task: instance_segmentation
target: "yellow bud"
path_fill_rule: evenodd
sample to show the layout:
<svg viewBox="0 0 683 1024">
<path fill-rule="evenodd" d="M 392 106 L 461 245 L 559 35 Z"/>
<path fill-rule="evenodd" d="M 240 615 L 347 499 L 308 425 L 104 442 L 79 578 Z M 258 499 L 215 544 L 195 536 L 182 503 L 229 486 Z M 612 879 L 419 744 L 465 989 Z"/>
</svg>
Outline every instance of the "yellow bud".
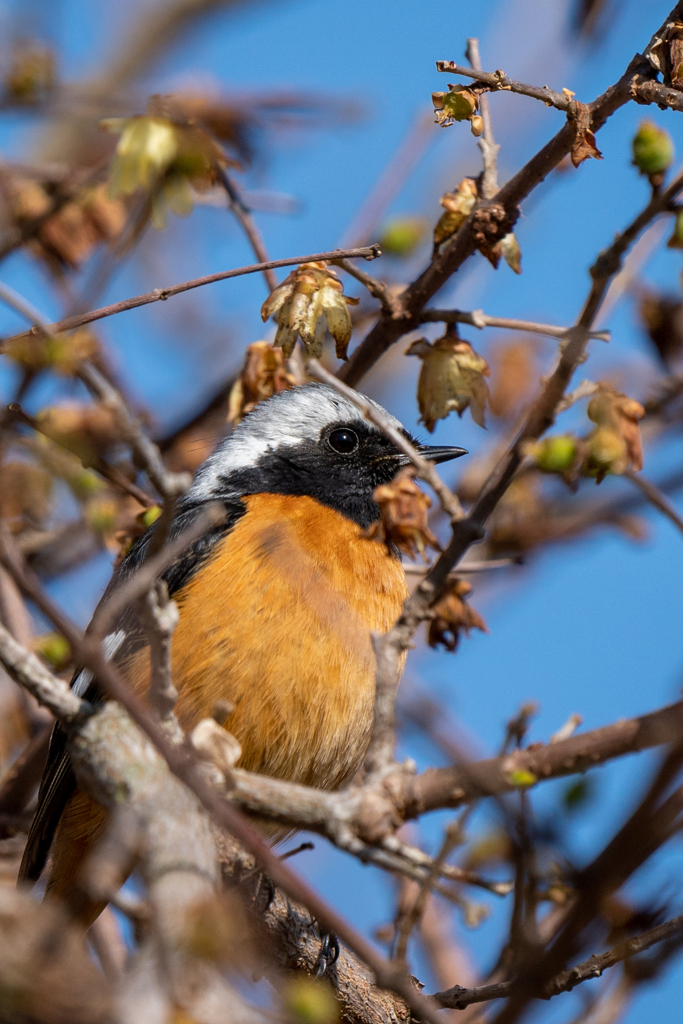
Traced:
<svg viewBox="0 0 683 1024">
<path fill-rule="evenodd" d="M 524 769 L 518 769 L 510 772 L 508 777 L 510 782 L 514 787 L 523 788 L 535 785 L 538 780 L 536 776 L 531 771 Z"/>
<path fill-rule="evenodd" d="M 472 115 L 470 119 L 470 126 L 472 134 L 476 137 L 478 137 L 482 135 L 484 128 L 483 118 L 479 115 Z"/>
<path fill-rule="evenodd" d="M 632 143 L 634 164 L 645 175 L 662 174 L 671 166 L 674 156 L 674 147 L 671 137 L 668 132 L 649 120 L 643 120 L 640 125 Z"/>
<path fill-rule="evenodd" d="M 71 649 L 69 643 L 61 633 L 51 632 L 35 638 L 34 647 L 36 651 L 50 666 L 56 672 L 62 671 L 69 663 L 71 656 Z"/>
<path fill-rule="evenodd" d="M 419 243 L 424 234 L 425 226 L 421 219 L 412 217 L 397 217 L 390 221 L 386 226 L 379 240 L 382 251 L 390 255 L 401 257 L 410 255 Z"/>
<path fill-rule="evenodd" d="M 331 1024 L 339 1019 L 339 1007 L 331 988 L 326 982 L 310 977 L 299 976 L 289 981 L 283 992 L 283 1003 L 290 1017 L 298 1024 Z"/>
<path fill-rule="evenodd" d="M 142 512 L 138 518 L 140 522 L 145 528 L 149 528 L 162 514 L 162 508 L 158 505 L 154 505 Z"/>
<path fill-rule="evenodd" d="M 541 471 L 549 473 L 567 473 L 572 469 L 577 459 L 579 449 L 576 438 L 569 435 L 560 435 L 547 438 L 529 447 L 528 453 L 534 460 Z"/>
</svg>

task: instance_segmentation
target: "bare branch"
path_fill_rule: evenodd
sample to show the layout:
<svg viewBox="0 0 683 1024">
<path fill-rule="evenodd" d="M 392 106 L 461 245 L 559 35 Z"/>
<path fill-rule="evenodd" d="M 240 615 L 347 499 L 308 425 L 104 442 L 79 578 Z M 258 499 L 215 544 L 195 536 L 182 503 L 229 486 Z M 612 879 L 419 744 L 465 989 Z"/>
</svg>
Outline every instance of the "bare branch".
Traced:
<svg viewBox="0 0 683 1024">
<path fill-rule="evenodd" d="M 477 236 L 482 233 L 492 241 L 511 230 L 519 214 L 519 205 L 569 153 L 575 140 L 575 125 L 565 124 L 559 132 L 507 182 L 492 199 L 480 201 L 451 241 L 445 244 L 423 273 L 400 295 L 401 315 L 382 316 L 340 371 L 339 376 L 348 384 L 355 385 L 383 353 L 403 335 L 418 326 L 420 314 L 426 304 L 443 286 L 450 277 L 477 249 Z M 634 91 L 639 89 L 653 77 L 652 68 L 643 56 L 636 55 L 619 80 L 587 107 L 592 132 L 597 132 L 614 112 L 634 98 Z M 465 69 L 468 77 L 477 77 L 480 73 Z"/>
<path fill-rule="evenodd" d="M 243 198 L 237 185 L 224 167 L 217 165 L 216 170 L 219 178 L 228 196 L 230 208 L 241 225 L 258 260 L 264 264 L 270 262 L 260 233 Z M 272 268 L 265 268 L 263 274 L 269 291 L 273 291 L 278 285 L 278 279 Z"/>
<path fill-rule="evenodd" d="M 88 711 L 89 705 L 75 694 L 69 687 L 67 683 L 53 675 L 38 657 L 16 642 L 9 632 L 0 623 L 0 660 L 7 671 L 17 683 L 23 687 L 37 699 L 40 704 L 51 710 L 56 717 L 65 722 L 71 722 Z"/>
<path fill-rule="evenodd" d="M 419 315 L 419 322 L 465 323 L 480 329 L 486 327 L 491 327 L 514 330 L 560 338 L 565 338 L 571 328 L 562 327 L 523 320 L 490 316 L 479 310 L 472 311 L 425 309 Z M 591 331 L 589 335 L 591 339 L 609 341 L 611 336 L 609 331 Z"/>
<path fill-rule="evenodd" d="M 510 91 L 539 100 L 549 106 L 553 106 L 568 114 L 573 108 L 572 94 L 559 93 L 546 86 L 539 87 L 522 83 L 507 77 L 503 71 L 499 70 L 492 73 L 484 72 L 472 62 L 472 68 L 461 66 L 452 61 L 438 60 L 436 66 L 438 72 L 455 74 L 472 79 L 486 86 L 492 91 Z"/>
<path fill-rule="evenodd" d="M 462 831 L 460 823 L 456 821 L 447 826 L 440 848 L 413 902 L 401 920 L 396 944 L 395 959 L 400 962 L 405 962 L 406 958 L 408 942 L 413 929 L 421 919 L 427 904 L 432 889 L 446 860 L 456 845 L 462 841 Z"/>
<path fill-rule="evenodd" d="M 500 146 L 495 143 L 489 104 L 486 94 L 482 93 L 479 100 L 479 106 L 483 123 L 483 131 L 481 136 L 478 140 L 478 145 L 482 153 L 484 168 L 482 180 L 481 193 L 485 199 L 490 199 L 498 191 L 497 168 L 497 158 Z M 468 38 L 466 56 L 475 71 L 481 72 L 482 68 L 479 50 L 479 42 L 477 38 Z"/>
<path fill-rule="evenodd" d="M 683 520 L 674 507 L 660 490 L 651 482 L 643 477 L 641 473 L 636 473 L 628 468 L 623 475 L 639 488 L 651 504 L 661 512 L 677 527 L 679 531 L 683 532 Z"/>
<path fill-rule="evenodd" d="M 546 984 L 542 997 L 546 999 L 571 990 L 581 983 L 601 976 L 604 971 L 634 955 L 643 952 L 656 944 L 680 935 L 683 931 L 683 914 L 621 943 L 601 954 L 597 954 L 558 975 Z M 443 1007 L 461 1010 L 474 1003 L 486 1002 L 494 999 L 510 997 L 518 987 L 518 983 L 514 981 L 505 981 L 496 984 L 484 985 L 473 988 L 462 988 L 457 985 L 446 991 L 434 994 L 434 998 L 440 1002 Z"/>
<path fill-rule="evenodd" d="M 172 637 L 179 620 L 179 614 L 176 602 L 169 598 L 167 584 L 158 579 L 143 599 L 143 615 L 149 640 L 151 668 L 149 693 L 150 703 L 156 712 L 161 724 L 166 730 L 172 742 L 182 742 L 184 737 L 177 720 L 174 711 L 178 693 L 173 683 L 171 656 Z"/>
<path fill-rule="evenodd" d="M 264 262 L 218 273 L 191 280 L 172 286 L 161 288 L 94 310 L 43 326 L 54 333 L 67 331 L 125 311 L 159 301 L 164 301 L 178 294 L 213 283 L 266 270 L 320 261 L 330 262 L 336 259 L 349 257 L 356 258 L 374 259 L 380 255 L 379 245 L 344 250 L 340 249 L 298 257 Z M 23 332 L 6 341 L 25 336 L 27 332 Z"/>
<path fill-rule="evenodd" d="M 30 427 L 37 432 L 50 439 L 54 444 L 58 444 L 77 458 L 85 468 L 93 469 L 100 475 L 118 488 L 134 497 L 143 507 L 151 507 L 157 503 L 154 499 L 134 483 L 128 479 L 118 467 L 109 465 L 104 459 L 94 456 L 85 462 L 75 447 L 69 446 L 68 441 L 62 438 L 58 441 L 45 431 L 40 421 L 26 413 L 18 403 L 12 403 L 6 408 L 12 417 Z"/>
<path fill-rule="evenodd" d="M 339 267 L 365 286 L 372 296 L 379 300 L 384 310 L 391 315 L 396 306 L 395 300 L 389 288 L 382 282 L 356 266 L 345 259 L 338 259 L 333 261 L 334 265 Z"/>
</svg>

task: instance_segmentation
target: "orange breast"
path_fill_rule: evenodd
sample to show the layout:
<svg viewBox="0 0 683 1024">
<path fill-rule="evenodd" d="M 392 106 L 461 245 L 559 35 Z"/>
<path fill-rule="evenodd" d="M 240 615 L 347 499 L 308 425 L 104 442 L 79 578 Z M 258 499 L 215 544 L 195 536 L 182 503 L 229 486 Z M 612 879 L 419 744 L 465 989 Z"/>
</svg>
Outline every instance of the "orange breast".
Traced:
<svg viewBox="0 0 683 1024">
<path fill-rule="evenodd" d="M 176 597 L 181 618 L 173 639 L 173 673 L 179 693 L 177 711 L 185 728 L 210 715 L 219 700 L 228 700 L 235 706 L 224 725 L 239 739 L 243 749 L 240 765 L 247 769 L 326 788 L 337 788 L 353 775 L 362 762 L 372 722 L 375 666 L 369 632 L 387 630 L 397 617 L 406 594 L 405 576 L 399 561 L 388 555 L 380 544 L 360 538 L 360 528 L 336 512 L 307 497 L 262 494 L 246 498 L 248 511 Z M 148 653 L 141 650 L 126 669 L 137 689 L 147 687 Z"/>
</svg>

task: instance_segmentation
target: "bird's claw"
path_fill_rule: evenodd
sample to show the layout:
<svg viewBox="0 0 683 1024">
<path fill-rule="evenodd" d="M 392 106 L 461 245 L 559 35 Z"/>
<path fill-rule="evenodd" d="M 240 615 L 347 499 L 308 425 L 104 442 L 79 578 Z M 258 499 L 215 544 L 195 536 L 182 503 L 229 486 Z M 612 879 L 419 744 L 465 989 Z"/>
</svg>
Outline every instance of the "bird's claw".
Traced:
<svg viewBox="0 0 683 1024">
<path fill-rule="evenodd" d="M 328 970 L 338 959 L 340 952 L 339 942 L 337 936 L 332 932 L 324 931 L 321 936 L 321 946 L 314 970 L 315 977 L 322 977 Z"/>
</svg>

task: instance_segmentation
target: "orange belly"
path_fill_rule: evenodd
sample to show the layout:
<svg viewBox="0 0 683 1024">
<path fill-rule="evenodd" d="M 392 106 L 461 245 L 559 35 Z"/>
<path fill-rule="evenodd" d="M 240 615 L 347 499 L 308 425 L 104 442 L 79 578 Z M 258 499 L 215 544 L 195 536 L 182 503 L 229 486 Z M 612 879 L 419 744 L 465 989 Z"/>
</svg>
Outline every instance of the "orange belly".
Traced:
<svg viewBox="0 0 683 1024">
<path fill-rule="evenodd" d="M 399 561 L 377 543 L 362 539 L 359 526 L 310 498 L 263 494 L 246 498 L 248 511 L 176 597 L 181 618 L 173 640 L 173 676 L 179 692 L 177 713 L 185 729 L 211 714 L 220 699 L 235 705 L 224 726 L 242 743 L 242 768 L 325 788 L 337 788 L 350 778 L 361 764 L 372 723 L 376 669 L 369 633 L 388 629 L 397 617 L 406 594 L 405 576 Z M 142 650 L 124 670 L 138 690 L 148 687 L 148 652 Z"/>
<path fill-rule="evenodd" d="M 407 591 L 402 564 L 376 542 L 362 539 L 360 527 L 310 498 L 262 494 L 245 498 L 248 511 L 213 551 L 209 560 L 175 596 L 181 615 L 172 644 L 173 678 L 179 693 L 176 711 L 185 730 L 212 714 L 218 701 L 229 701 L 234 707 L 224 725 L 242 744 L 241 768 L 327 789 L 339 788 L 351 779 L 362 763 L 371 730 L 375 687 L 375 662 L 370 640 L 371 631 L 386 631 L 397 618 Z M 68 901 L 82 860 L 104 829 L 105 813 L 84 794 L 76 792 L 65 809 L 56 837 L 49 891 Z M 143 694 L 148 690 L 149 652 L 143 648 L 121 668 L 134 687 Z M 78 911 L 87 921 L 99 912 L 91 906 Z"/>
</svg>

